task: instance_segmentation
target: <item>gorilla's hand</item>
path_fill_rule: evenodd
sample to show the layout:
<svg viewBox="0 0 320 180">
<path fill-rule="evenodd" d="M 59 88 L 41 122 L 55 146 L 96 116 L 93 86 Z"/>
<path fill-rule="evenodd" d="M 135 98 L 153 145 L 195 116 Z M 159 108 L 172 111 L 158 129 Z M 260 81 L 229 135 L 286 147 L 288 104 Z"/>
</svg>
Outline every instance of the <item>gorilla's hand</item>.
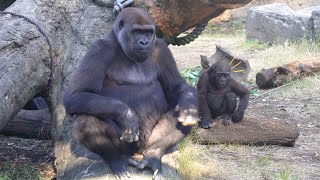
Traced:
<svg viewBox="0 0 320 180">
<path fill-rule="evenodd" d="M 192 126 L 198 123 L 200 120 L 199 118 L 197 109 L 191 108 L 187 109 L 183 109 L 178 106 L 180 105 L 177 105 L 175 109 L 175 111 L 179 112 L 178 121 L 182 123 L 183 126 Z"/>
<path fill-rule="evenodd" d="M 232 121 L 236 123 L 236 122 L 240 122 L 243 118 L 244 115 L 244 111 L 235 111 L 232 115 Z"/>
<path fill-rule="evenodd" d="M 122 120 L 124 123 L 124 130 L 121 137 L 120 138 L 121 141 L 131 142 L 136 141 L 138 141 L 139 137 L 139 123 L 137 115 L 132 111 L 129 108 L 124 114 L 123 118 L 122 116 Z"/>
</svg>

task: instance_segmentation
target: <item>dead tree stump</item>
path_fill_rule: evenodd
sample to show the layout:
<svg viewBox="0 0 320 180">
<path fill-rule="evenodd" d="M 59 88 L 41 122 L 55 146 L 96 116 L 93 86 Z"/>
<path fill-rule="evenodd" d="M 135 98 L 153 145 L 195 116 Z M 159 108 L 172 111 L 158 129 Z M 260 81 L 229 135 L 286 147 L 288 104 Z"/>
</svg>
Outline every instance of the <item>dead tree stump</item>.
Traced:
<svg viewBox="0 0 320 180">
<path fill-rule="evenodd" d="M 247 78 L 251 69 L 250 65 L 248 61 L 239 57 L 239 56 L 234 54 L 225 48 L 219 45 L 216 45 L 216 49 L 215 54 L 214 54 L 210 57 L 209 58 L 205 56 L 200 55 L 201 61 L 201 65 L 203 69 L 207 69 L 214 63 L 218 61 L 227 61 L 230 65 L 232 70 L 231 72 L 233 77 L 239 81 L 243 81 L 247 80 Z"/>
</svg>

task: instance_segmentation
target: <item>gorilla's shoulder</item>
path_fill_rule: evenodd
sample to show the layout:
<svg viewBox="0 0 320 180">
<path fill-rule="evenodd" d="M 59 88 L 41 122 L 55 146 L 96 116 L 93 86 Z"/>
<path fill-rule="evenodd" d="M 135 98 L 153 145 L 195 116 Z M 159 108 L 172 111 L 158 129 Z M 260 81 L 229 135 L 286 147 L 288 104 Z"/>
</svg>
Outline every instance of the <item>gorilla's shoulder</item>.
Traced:
<svg viewBox="0 0 320 180">
<path fill-rule="evenodd" d="M 100 38 L 102 39 L 98 39 L 92 43 L 88 49 L 87 53 L 93 55 L 97 55 L 111 57 L 114 55 L 117 47 L 118 46 L 115 41 L 109 38 Z"/>
<path fill-rule="evenodd" d="M 90 47 L 91 50 L 96 52 L 105 51 L 109 49 L 110 51 L 113 47 L 114 49 L 114 47 L 113 43 L 114 44 L 111 40 L 107 39 L 98 39 L 92 43 Z"/>
<path fill-rule="evenodd" d="M 160 48 L 167 47 L 168 47 L 168 45 L 165 41 L 164 39 L 160 38 L 156 38 L 156 42 L 155 43 L 156 47 Z"/>
</svg>

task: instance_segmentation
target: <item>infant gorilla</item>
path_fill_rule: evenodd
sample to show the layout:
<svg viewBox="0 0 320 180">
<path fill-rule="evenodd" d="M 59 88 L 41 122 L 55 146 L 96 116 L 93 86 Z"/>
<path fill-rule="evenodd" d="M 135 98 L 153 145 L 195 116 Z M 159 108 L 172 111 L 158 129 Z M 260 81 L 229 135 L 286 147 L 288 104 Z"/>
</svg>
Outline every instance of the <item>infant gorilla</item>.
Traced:
<svg viewBox="0 0 320 180">
<path fill-rule="evenodd" d="M 248 105 L 249 99 L 250 94 L 248 89 L 231 77 L 231 68 L 227 61 L 218 61 L 213 64 L 210 68 L 203 71 L 200 77 L 197 85 L 199 102 L 199 107 L 200 119 L 199 126 L 206 129 L 212 127 L 212 124 L 215 118 L 222 116 L 224 125 L 228 125 L 232 122 L 239 122 L 243 119 L 244 113 Z M 240 99 L 238 107 L 237 106 L 237 97 L 241 98 Z"/>
</svg>

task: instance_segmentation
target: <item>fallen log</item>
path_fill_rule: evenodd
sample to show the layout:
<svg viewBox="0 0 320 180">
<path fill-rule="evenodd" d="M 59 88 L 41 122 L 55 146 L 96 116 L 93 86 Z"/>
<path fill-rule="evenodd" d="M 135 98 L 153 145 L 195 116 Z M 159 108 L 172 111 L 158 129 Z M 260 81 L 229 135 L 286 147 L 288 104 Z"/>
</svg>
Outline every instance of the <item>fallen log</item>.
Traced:
<svg viewBox="0 0 320 180">
<path fill-rule="evenodd" d="M 282 120 L 281 119 L 264 117 L 260 115 L 259 116 L 253 115 L 247 115 L 240 123 L 232 124 L 228 126 L 224 126 L 221 120 L 216 121 L 211 129 L 198 129 L 196 133 L 200 143 L 209 144 L 218 144 L 231 143 L 251 145 L 281 145 L 286 146 L 293 147 L 299 135 L 299 132 L 297 127 Z"/>
<path fill-rule="evenodd" d="M 47 107 L 46 109 L 36 110 L 22 110 L 0 131 L 1 134 L 8 136 L 14 136 L 27 138 L 44 139 L 51 139 L 51 116 L 49 111 Z"/>
<path fill-rule="evenodd" d="M 286 64 L 281 66 L 264 69 L 257 73 L 256 78 L 256 84 L 257 84 L 259 88 L 263 89 L 277 87 L 296 79 L 305 76 L 310 75 L 319 71 L 320 71 L 320 57 L 316 57 L 301 61 L 297 61 Z"/>
</svg>

